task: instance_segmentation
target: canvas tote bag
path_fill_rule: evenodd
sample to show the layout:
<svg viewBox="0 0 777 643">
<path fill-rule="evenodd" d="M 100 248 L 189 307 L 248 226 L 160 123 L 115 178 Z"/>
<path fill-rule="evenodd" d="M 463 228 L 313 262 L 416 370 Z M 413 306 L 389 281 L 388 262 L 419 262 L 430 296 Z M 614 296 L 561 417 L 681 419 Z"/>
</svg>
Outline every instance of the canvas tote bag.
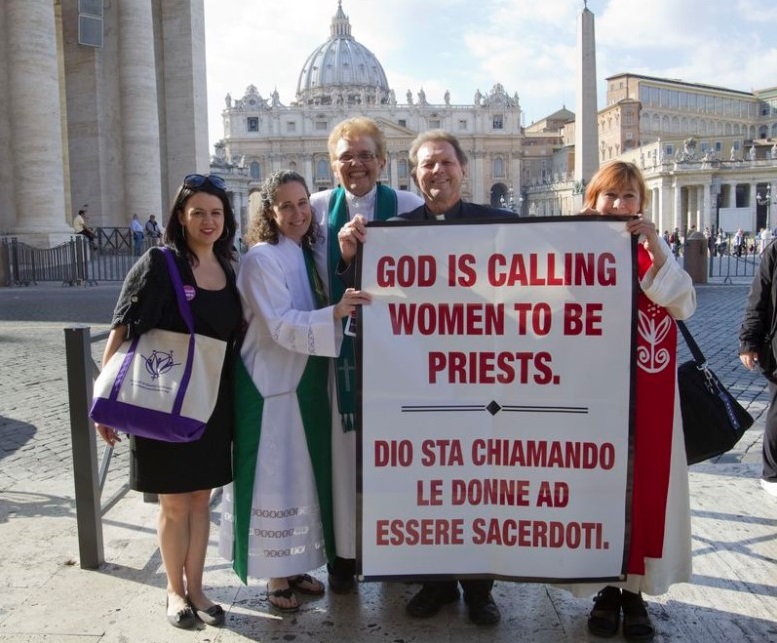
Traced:
<svg viewBox="0 0 777 643">
<path fill-rule="evenodd" d="M 189 442 L 200 438 L 215 407 L 227 342 L 194 333 L 193 317 L 184 293 L 182 281 L 171 250 L 163 247 L 179 310 L 189 330 L 188 334 L 159 329 L 152 329 L 131 340 L 124 342 L 101 371 L 94 384 L 93 399 L 89 415 L 94 421 L 132 435 L 170 442 Z"/>
</svg>

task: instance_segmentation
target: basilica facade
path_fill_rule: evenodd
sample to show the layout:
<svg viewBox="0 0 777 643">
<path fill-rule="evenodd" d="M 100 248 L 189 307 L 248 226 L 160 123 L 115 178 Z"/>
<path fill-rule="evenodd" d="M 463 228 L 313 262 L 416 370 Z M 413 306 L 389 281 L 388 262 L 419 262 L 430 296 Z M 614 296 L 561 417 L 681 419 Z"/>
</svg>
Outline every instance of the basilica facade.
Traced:
<svg viewBox="0 0 777 643">
<path fill-rule="evenodd" d="M 327 147 L 328 132 L 339 122 L 352 116 L 366 116 L 377 121 L 387 140 L 388 159 L 381 179 L 397 189 L 418 191 L 409 174 L 408 153 L 409 145 L 420 131 L 441 128 L 457 136 L 469 158 L 469 173 L 461 189 L 466 200 L 519 209 L 523 172 L 521 111 L 517 93 L 509 94 L 500 83 L 483 93 L 476 89 L 471 104 L 453 104 L 447 91 L 444 104 L 428 103 L 423 88 L 398 94 L 390 85 L 382 65 L 371 51 L 353 37 L 349 20 L 339 3 L 331 23 L 329 39 L 313 50 L 301 67 L 295 98 L 286 104 L 276 91 L 264 96 L 255 85 L 250 85 L 240 97 L 226 96 L 223 114 L 224 138 L 217 144 L 210 171 L 226 176 L 235 207 L 245 226 L 250 215 L 250 196 L 271 172 L 281 169 L 293 169 L 303 175 L 312 191 L 335 187 Z"/>
</svg>

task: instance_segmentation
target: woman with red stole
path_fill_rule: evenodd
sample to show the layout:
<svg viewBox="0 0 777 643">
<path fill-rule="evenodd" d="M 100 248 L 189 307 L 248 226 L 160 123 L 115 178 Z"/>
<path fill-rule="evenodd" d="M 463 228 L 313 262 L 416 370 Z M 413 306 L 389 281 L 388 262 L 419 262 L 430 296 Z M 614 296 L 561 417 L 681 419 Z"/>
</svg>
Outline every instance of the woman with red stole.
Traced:
<svg viewBox="0 0 777 643">
<path fill-rule="evenodd" d="M 603 588 L 589 584 L 569 587 L 575 594 L 584 595 L 599 591 L 588 619 L 588 629 L 594 636 L 611 637 L 617 633 L 623 613 L 623 634 L 627 641 L 648 642 L 656 634 L 641 593 L 656 595 L 665 593 L 672 584 L 690 581 L 692 560 L 688 476 L 676 375 L 677 319 L 688 319 L 696 309 L 696 298 L 691 278 L 677 263 L 668 245 L 657 232 L 655 224 L 643 216 L 648 197 L 645 181 L 635 164 L 617 161 L 603 166 L 592 178 L 586 189 L 583 215 L 634 215 L 625 225 L 628 232 L 638 236 L 638 276 L 639 280 L 636 366 L 635 419 L 631 539 L 626 580 Z"/>
</svg>

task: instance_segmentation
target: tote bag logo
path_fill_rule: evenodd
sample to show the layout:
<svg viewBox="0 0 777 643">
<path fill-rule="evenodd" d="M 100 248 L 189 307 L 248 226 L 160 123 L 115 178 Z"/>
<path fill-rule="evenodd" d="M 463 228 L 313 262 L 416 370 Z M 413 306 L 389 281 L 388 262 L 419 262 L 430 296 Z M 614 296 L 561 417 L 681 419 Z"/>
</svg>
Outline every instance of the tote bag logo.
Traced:
<svg viewBox="0 0 777 643">
<path fill-rule="evenodd" d="M 151 375 L 152 381 L 156 380 L 162 375 L 169 372 L 174 367 L 180 365 L 180 362 L 174 362 L 173 350 L 166 352 L 165 351 L 153 350 L 149 356 L 141 355 L 144 361 L 146 372 Z"/>
</svg>

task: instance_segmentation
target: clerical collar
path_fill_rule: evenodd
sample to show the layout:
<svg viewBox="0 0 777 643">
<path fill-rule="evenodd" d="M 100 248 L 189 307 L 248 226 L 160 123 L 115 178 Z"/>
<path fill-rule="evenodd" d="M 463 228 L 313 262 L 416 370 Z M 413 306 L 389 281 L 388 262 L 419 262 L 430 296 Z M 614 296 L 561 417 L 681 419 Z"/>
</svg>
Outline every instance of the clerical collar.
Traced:
<svg viewBox="0 0 777 643">
<path fill-rule="evenodd" d="M 463 203 L 460 199 L 455 205 L 443 213 L 440 214 L 432 212 L 426 205 L 424 206 L 425 212 L 425 218 L 435 220 L 448 220 L 462 218 L 462 211 Z"/>
<path fill-rule="evenodd" d="M 377 183 L 369 192 L 362 196 L 357 196 L 346 190 L 345 193 L 350 219 L 356 214 L 361 214 L 368 220 L 372 220 L 375 208 Z"/>
</svg>

